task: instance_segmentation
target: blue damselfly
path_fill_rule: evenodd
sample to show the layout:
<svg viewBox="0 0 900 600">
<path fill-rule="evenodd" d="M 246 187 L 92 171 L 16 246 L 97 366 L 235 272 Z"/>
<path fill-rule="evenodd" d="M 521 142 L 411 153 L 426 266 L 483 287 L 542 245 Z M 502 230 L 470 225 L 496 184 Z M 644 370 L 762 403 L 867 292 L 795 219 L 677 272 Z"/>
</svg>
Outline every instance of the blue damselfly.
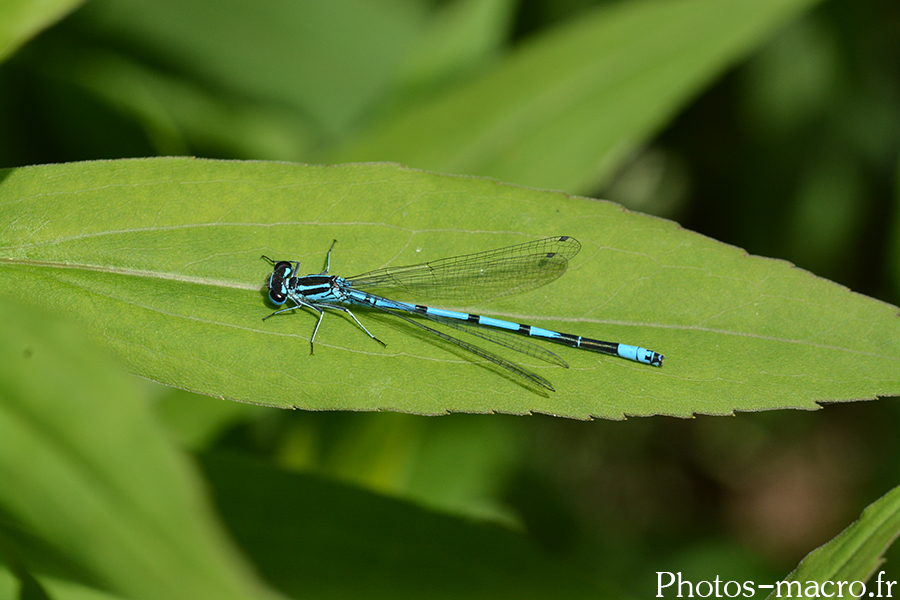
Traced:
<svg viewBox="0 0 900 600">
<path fill-rule="evenodd" d="M 546 379 L 490 351 L 436 329 L 408 316 L 412 314 L 465 332 L 556 365 L 568 367 L 567 363 L 554 353 L 526 340 L 505 334 L 511 333 L 620 357 L 654 366 L 662 366 L 663 355 L 641 347 L 598 340 L 484 316 L 398 301 L 381 295 L 394 293 L 427 300 L 450 300 L 468 304 L 532 290 L 556 279 L 565 272 L 569 260 L 580 251 L 580 243 L 572 237 L 558 236 L 493 250 L 438 260 L 409 266 L 387 267 L 352 277 L 329 276 L 331 254 L 336 240 L 327 252 L 325 269 L 321 273 L 299 276 L 299 261 L 276 261 L 263 256 L 274 268 L 267 282 L 269 298 L 275 305 L 282 306 L 289 300 L 294 304 L 276 311 L 264 318 L 303 307 L 317 311 L 318 319 L 310 341 L 311 354 L 326 308 L 346 312 L 368 336 L 384 346 L 357 318 L 349 306 L 368 307 L 399 318 L 510 371 L 516 375 L 547 389 L 556 391 Z"/>
</svg>

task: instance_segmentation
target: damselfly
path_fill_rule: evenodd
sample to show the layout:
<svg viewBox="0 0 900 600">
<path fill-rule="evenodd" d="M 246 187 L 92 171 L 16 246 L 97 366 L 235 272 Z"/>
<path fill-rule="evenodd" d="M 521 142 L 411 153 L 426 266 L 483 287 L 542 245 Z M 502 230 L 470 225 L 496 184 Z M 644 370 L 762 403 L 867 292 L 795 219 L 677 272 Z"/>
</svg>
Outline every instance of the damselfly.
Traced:
<svg viewBox="0 0 900 600">
<path fill-rule="evenodd" d="M 547 389 L 556 391 L 546 379 L 492 352 L 438 330 L 408 316 L 412 314 L 465 332 L 556 365 L 568 367 L 567 363 L 554 353 L 526 340 L 507 335 L 512 333 L 620 357 L 654 366 L 662 366 L 663 355 L 641 347 L 603 341 L 479 315 L 442 309 L 390 299 L 380 294 L 401 294 L 412 298 L 459 301 L 467 304 L 531 290 L 557 279 L 565 272 L 569 260 L 580 251 L 580 243 L 572 237 L 559 236 L 488 251 L 437 260 L 416 265 L 384 268 L 348 278 L 329 275 L 331 254 L 336 240 L 327 251 L 325 268 L 321 273 L 299 276 L 299 261 L 276 261 L 263 256 L 274 268 L 267 281 L 269 298 L 278 307 L 290 300 L 294 305 L 275 311 L 263 319 L 302 307 L 317 311 L 318 319 L 310 341 L 311 352 L 326 309 L 344 311 L 372 339 L 384 346 L 354 315 L 349 306 L 368 307 L 397 317 L 442 339 L 508 370 L 516 375 Z"/>
</svg>

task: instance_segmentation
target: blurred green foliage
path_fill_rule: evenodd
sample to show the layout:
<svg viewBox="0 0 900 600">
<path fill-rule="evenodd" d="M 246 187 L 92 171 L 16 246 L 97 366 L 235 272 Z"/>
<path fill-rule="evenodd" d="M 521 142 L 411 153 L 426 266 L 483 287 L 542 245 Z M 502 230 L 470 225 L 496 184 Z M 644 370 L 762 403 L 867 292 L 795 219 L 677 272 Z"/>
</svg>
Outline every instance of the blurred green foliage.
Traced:
<svg viewBox="0 0 900 600">
<path fill-rule="evenodd" d="M 171 435 L 207 459 L 204 467 L 220 491 L 240 478 L 223 457 L 236 452 L 287 470 L 312 473 L 435 509 L 516 528 L 554 560 L 575 565 L 588 580 L 606 582 L 625 596 L 646 597 L 654 592 L 655 571 L 682 571 L 691 579 L 775 580 L 784 576 L 809 551 L 832 537 L 900 479 L 897 401 L 829 406 L 816 413 L 742 414 L 733 418 L 633 419 L 622 422 L 574 422 L 544 417 L 452 415 L 438 419 L 396 414 L 298 413 L 232 404 L 151 386 L 143 394 Z M 522 0 L 267 2 L 95 0 L 37 36 L 0 66 L 0 166 L 167 154 L 315 162 L 337 156 L 374 127 L 475 81 L 517 51 L 605 10 L 590 0 Z M 898 159 L 900 132 L 900 5 L 890 0 L 829 0 L 773 32 L 770 39 L 677 112 L 692 94 L 670 100 L 670 117 L 661 118 L 634 147 L 620 148 L 601 175 L 564 191 L 608 198 L 638 210 L 676 219 L 684 226 L 762 255 L 782 258 L 893 305 L 900 301 L 900 227 Z M 13 52 L 38 29 L 31 21 L 0 39 Z M 246 552 L 253 542 L 239 522 L 230 525 Z M 41 18 L 47 26 L 67 10 L 62 2 Z M 301 584 L 276 582 L 299 597 Z M 324 498 L 343 498 L 344 490 L 327 490 Z M 0 571 L 0 591 L 14 588 Z M 0 551 L 19 546 L 2 536 Z M 889 579 L 900 579 L 900 572 L 888 562 Z M 392 160 L 393 156 L 364 156 L 365 160 Z"/>
</svg>

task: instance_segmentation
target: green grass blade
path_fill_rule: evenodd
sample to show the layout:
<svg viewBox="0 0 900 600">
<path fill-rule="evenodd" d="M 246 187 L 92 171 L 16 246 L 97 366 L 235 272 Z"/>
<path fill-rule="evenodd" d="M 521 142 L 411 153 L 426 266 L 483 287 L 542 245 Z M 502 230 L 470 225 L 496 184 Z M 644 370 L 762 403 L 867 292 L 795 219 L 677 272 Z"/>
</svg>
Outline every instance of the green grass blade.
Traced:
<svg viewBox="0 0 900 600">
<path fill-rule="evenodd" d="M 806 597 L 825 597 L 842 591 L 843 597 L 851 597 L 849 584 L 853 582 L 868 582 L 868 592 L 862 597 L 894 597 L 898 590 L 888 588 L 886 580 L 879 582 L 884 577 L 876 577 L 875 581 L 871 581 L 871 577 L 883 562 L 882 556 L 900 534 L 900 487 L 897 487 L 865 509 L 859 519 L 828 543 L 809 554 L 782 584 L 782 593 L 776 588 L 767 598 L 786 597 L 788 589 L 795 595 L 798 587 Z M 855 583 L 852 591 L 857 595 L 863 589 Z M 838 582 L 847 582 L 845 586 L 839 591 Z M 896 587 L 896 580 L 891 583 Z"/>
<path fill-rule="evenodd" d="M 860 295 L 777 260 L 761 258 L 682 229 L 674 223 L 629 212 L 610 203 L 505 185 L 489 180 L 436 175 L 389 165 L 310 166 L 178 159 L 144 159 L 23 168 L 0 173 L 0 290 L 79 319 L 135 373 L 167 384 L 214 396 L 285 407 L 348 410 L 384 409 L 433 414 L 447 411 L 527 413 L 532 411 L 580 418 L 659 414 L 683 416 L 781 408 L 816 409 L 818 401 L 853 400 L 900 394 L 900 321 L 897 308 Z M 340 240 L 331 261 L 334 274 L 352 275 L 387 265 L 408 264 L 562 234 L 578 238 L 584 247 L 561 280 L 529 293 L 470 308 L 474 311 L 570 333 L 644 346 L 667 355 L 662 369 L 573 349 L 553 348 L 572 368 L 564 369 L 521 355 L 507 356 L 553 382 L 558 392 L 543 396 L 490 365 L 449 348 L 391 318 L 361 310 L 357 314 L 388 348 L 375 344 L 342 314 L 326 314 L 313 357 L 307 348 L 316 317 L 303 310 L 262 321 L 271 311 L 263 290 L 270 268 L 259 255 L 298 260 L 310 272 L 320 272 L 331 239 Z"/>
<path fill-rule="evenodd" d="M 0 524 L 3 539 L 18 547 L 25 565 L 36 572 L 66 564 L 70 579 L 132 598 L 237 600 L 266 597 L 213 519 L 197 475 L 183 455 L 177 452 L 135 390 L 137 382 L 122 374 L 117 365 L 92 346 L 75 327 L 59 317 L 0 297 L 0 442 L 0 508 L 4 516 Z"/>
<path fill-rule="evenodd" d="M 624 158 L 677 113 L 686 102 L 790 18 L 813 4 L 815 0 L 655 0 L 613 3 L 566 24 L 523 45 L 483 75 L 417 107 L 405 107 L 329 158 L 335 162 L 389 160 L 435 171 L 488 176 L 529 186 L 585 192 L 603 184 Z"/>
</svg>

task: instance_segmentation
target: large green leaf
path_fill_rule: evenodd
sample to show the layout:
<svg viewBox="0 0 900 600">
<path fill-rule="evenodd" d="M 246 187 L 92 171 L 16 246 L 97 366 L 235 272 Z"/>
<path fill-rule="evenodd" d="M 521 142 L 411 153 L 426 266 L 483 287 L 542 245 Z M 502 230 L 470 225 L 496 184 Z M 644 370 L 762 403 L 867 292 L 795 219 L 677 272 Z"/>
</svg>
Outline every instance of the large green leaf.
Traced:
<svg viewBox="0 0 900 600">
<path fill-rule="evenodd" d="M 0 539 L 15 548 L 25 569 L 63 571 L 72 579 L 133 598 L 238 599 L 273 597 L 259 589 L 227 539 L 214 522 L 194 469 L 174 448 L 135 391 L 136 382 L 124 375 L 113 361 L 88 344 L 81 332 L 61 318 L 0 297 L 0 454 L 0 509 L 4 516 L 0 525 Z"/>
<path fill-rule="evenodd" d="M 583 192 L 603 184 L 623 159 L 677 112 L 685 102 L 787 20 L 813 4 L 816 0 L 641 0 L 604 6 L 524 44 L 481 76 L 417 107 L 406 106 L 333 155 L 336 161 L 391 160 L 436 171 L 489 176 L 526 185 Z"/>
<path fill-rule="evenodd" d="M 897 308 L 857 294 L 780 261 L 756 257 L 659 219 L 631 213 L 614 204 L 501 184 L 492 180 L 436 175 L 389 165 L 312 166 L 171 159 L 146 159 L 24 168 L 2 172 L 0 202 L 2 287 L 9 293 L 78 318 L 135 373 L 170 385 L 236 400 L 312 409 L 397 410 L 424 413 L 451 411 L 527 413 L 533 411 L 582 418 L 657 414 L 728 414 L 734 410 L 818 407 L 814 403 L 900 394 L 900 322 Z M 500 370 L 382 315 L 356 311 L 387 347 L 376 345 L 344 314 L 327 313 L 312 357 L 307 348 L 316 317 L 302 310 L 262 322 L 271 311 L 262 288 L 271 269 L 259 256 L 298 260 L 310 272 L 320 272 L 330 240 L 339 239 L 331 264 L 334 274 L 352 275 L 387 265 L 408 264 L 562 234 L 577 237 L 584 247 L 561 280 L 533 292 L 474 307 L 477 311 L 557 330 L 648 347 L 668 356 L 661 369 L 564 347 L 557 351 L 572 367 L 567 370 L 520 355 L 507 356 L 553 382 L 558 392 L 543 395 Z"/>
<path fill-rule="evenodd" d="M 768 598 L 780 598 L 798 595 L 809 597 L 853 597 L 850 591 L 858 595 L 867 590 L 859 584 L 868 581 L 868 593 L 862 597 L 890 597 L 898 591 L 890 588 L 896 585 L 896 581 L 888 582 L 881 572 L 873 582 L 869 580 L 883 562 L 883 554 L 900 534 L 900 487 L 897 487 L 865 509 L 860 518 L 831 541 L 809 554 L 791 574 L 771 592 Z"/>
</svg>

